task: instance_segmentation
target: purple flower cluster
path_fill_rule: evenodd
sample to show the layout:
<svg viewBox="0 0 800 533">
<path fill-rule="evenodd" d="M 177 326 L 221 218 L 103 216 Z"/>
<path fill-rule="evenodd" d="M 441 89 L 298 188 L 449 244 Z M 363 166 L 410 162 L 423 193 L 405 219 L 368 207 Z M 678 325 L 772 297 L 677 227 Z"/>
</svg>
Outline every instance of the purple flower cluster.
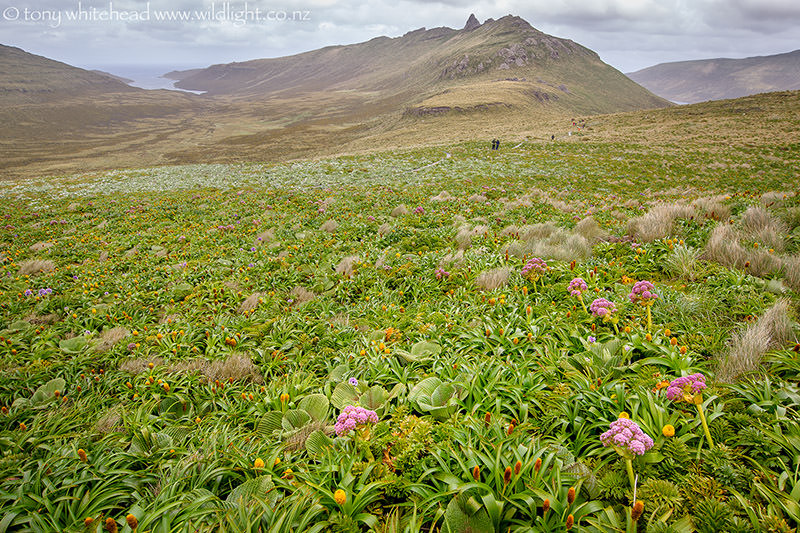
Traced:
<svg viewBox="0 0 800 533">
<path fill-rule="evenodd" d="M 45 296 L 52 294 L 53 290 L 50 288 L 40 288 L 38 292 L 38 296 L 42 297 Z"/>
<path fill-rule="evenodd" d="M 588 290 L 588 286 L 585 281 L 581 278 L 577 277 L 572 280 L 569 284 L 567 289 L 571 296 L 580 296 L 584 291 Z"/>
<path fill-rule="evenodd" d="M 610 318 L 617 310 L 614 303 L 604 298 L 598 298 L 591 303 L 589 309 L 594 316 L 600 318 Z"/>
<path fill-rule="evenodd" d="M 442 268 L 437 268 L 435 272 L 436 279 L 438 280 L 449 278 L 450 275 L 451 274 Z"/>
<path fill-rule="evenodd" d="M 652 438 L 643 432 L 637 424 L 631 420 L 626 418 L 620 418 L 610 424 L 610 429 L 601 435 L 600 438 L 604 446 L 613 446 L 619 453 L 623 454 L 627 452 L 635 456 L 642 455 L 654 445 Z"/>
<path fill-rule="evenodd" d="M 363 426 L 369 423 L 378 423 L 378 414 L 374 411 L 366 409 L 360 406 L 354 406 L 350 405 L 345 407 L 341 414 L 338 417 L 334 427 L 337 436 L 341 436 L 358 427 Z"/>
<path fill-rule="evenodd" d="M 696 373 L 691 375 L 677 378 L 670 383 L 666 392 L 667 399 L 678 401 L 690 401 L 694 395 L 701 393 L 707 387 L 704 374 Z"/>
<path fill-rule="evenodd" d="M 634 284 L 629 295 L 629 298 L 632 303 L 638 303 L 645 304 L 650 301 L 658 298 L 658 296 L 654 291 L 654 285 L 648 281 L 639 281 Z"/>
<path fill-rule="evenodd" d="M 349 384 L 355 387 L 358 386 L 358 381 L 355 377 L 351 377 L 348 381 Z"/>
<path fill-rule="evenodd" d="M 425 213 L 425 211 L 423 207 L 421 206 L 419 206 L 414 209 L 414 213 L 420 215 L 424 215 Z"/>
<path fill-rule="evenodd" d="M 548 270 L 548 266 L 544 260 L 538 257 L 534 257 L 529 260 L 523 268 L 521 272 L 522 276 L 528 278 L 533 277 L 537 278 Z"/>
</svg>

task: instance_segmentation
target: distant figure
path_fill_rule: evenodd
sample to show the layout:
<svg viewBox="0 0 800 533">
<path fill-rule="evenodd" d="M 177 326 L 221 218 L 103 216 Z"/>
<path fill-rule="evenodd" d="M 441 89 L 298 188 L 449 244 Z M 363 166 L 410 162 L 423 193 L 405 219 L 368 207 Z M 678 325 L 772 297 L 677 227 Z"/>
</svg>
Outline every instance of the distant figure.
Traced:
<svg viewBox="0 0 800 533">
<path fill-rule="evenodd" d="M 491 149 L 493 150 L 497 150 L 499 149 L 500 141 L 497 139 L 493 139 L 491 142 L 492 146 Z"/>
<path fill-rule="evenodd" d="M 551 135 L 551 140 L 554 140 L 555 138 L 555 136 L 553 135 Z"/>
</svg>

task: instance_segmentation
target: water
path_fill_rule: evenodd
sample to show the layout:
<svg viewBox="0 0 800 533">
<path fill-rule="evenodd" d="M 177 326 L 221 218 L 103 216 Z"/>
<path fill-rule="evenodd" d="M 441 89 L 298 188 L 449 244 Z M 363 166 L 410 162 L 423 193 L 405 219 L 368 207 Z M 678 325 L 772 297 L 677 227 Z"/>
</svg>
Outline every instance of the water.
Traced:
<svg viewBox="0 0 800 533">
<path fill-rule="evenodd" d="M 198 67 L 194 66 L 184 66 L 174 67 L 166 65 L 159 66 L 139 65 L 102 65 L 83 68 L 100 70 L 113 75 L 132 80 L 129 85 L 140 88 L 152 90 L 161 89 L 173 90 L 198 94 L 203 94 L 204 91 L 196 91 L 186 90 L 174 87 L 175 80 L 162 77 L 163 74 L 175 70 L 185 70 Z"/>
</svg>

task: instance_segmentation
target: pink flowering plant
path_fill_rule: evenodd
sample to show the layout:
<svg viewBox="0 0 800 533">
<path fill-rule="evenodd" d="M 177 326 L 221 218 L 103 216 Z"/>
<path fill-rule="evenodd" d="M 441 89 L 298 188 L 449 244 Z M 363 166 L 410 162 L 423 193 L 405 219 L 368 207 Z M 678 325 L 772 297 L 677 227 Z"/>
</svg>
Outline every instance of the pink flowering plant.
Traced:
<svg viewBox="0 0 800 533">
<path fill-rule="evenodd" d="M 619 319 L 616 314 L 617 309 L 614 303 L 605 298 L 598 298 L 591 303 L 589 310 L 594 317 L 599 318 L 605 323 L 611 323 L 614 327 L 616 332 L 619 333 L 618 326 Z"/>
<path fill-rule="evenodd" d="M 370 424 L 374 424 L 378 423 L 378 416 L 376 412 L 360 406 L 347 405 L 343 410 L 338 417 L 334 427 L 335 432 L 338 437 L 346 436 L 353 433 L 357 447 L 359 439 L 365 443 L 369 440 L 370 434 Z M 363 446 L 370 461 L 375 460 L 368 446 Z"/>
<path fill-rule="evenodd" d="M 534 283 L 534 291 L 536 288 L 536 283 L 549 269 L 547 264 L 542 258 L 534 257 L 527 261 L 521 272 L 522 277 Z"/>
<path fill-rule="evenodd" d="M 647 323 L 648 331 L 652 331 L 652 319 L 651 308 L 655 300 L 659 298 L 658 294 L 654 291 L 654 285 L 648 281 L 637 281 L 633 286 L 629 295 L 629 298 L 632 303 L 641 305 L 647 309 Z"/>
<path fill-rule="evenodd" d="M 588 286 L 586 282 L 580 277 L 576 277 L 568 285 L 567 289 L 570 295 L 577 298 L 581 304 L 584 309 L 584 311 L 588 313 L 588 311 L 582 298 L 582 293 L 588 290 Z"/>
<path fill-rule="evenodd" d="M 632 464 L 632 459 L 643 454 L 653 447 L 654 443 L 653 439 L 641 430 L 637 423 L 627 418 L 619 418 L 617 421 L 611 422 L 609 430 L 602 434 L 600 438 L 604 446 L 610 446 L 625 460 L 631 487 L 635 488 L 635 479 Z"/>
<path fill-rule="evenodd" d="M 714 446 L 702 405 L 703 403 L 702 393 L 707 387 L 704 374 L 696 373 L 691 375 L 677 378 L 671 382 L 667 388 L 666 395 L 668 399 L 677 402 L 686 402 L 695 405 L 698 411 L 706 438 L 707 438 L 710 447 Z"/>
</svg>

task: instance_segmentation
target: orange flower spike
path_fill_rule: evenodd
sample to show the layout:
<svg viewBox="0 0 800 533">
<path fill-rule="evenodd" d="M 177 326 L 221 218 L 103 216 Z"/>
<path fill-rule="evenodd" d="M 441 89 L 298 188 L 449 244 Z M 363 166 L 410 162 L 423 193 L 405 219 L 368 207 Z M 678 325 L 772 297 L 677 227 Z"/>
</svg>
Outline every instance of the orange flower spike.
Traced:
<svg viewBox="0 0 800 533">
<path fill-rule="evenodd" d="M 534 470 L 537 474 L 539 472 L 541 468 L 542 462 L 541 458 L 537 458 L 534 465 Z"/>
<path fill-rule="evenodd" d="M 574 516 L 570 513 L 567 518 L 566 523 L 565 525 L 567 530 L 569 530 L 573 527 L 574 523 Z"/>
<path fill-rule="evenodd" d="M 116 521 L 112 518 L 110 517 L 106 519 L 105 524 L 105 529 L 110 533 L 118 533 L 118 529 Z"/>
<path fill-rule="evenodd" d="M 542 505 L 543 515 L 546 515 L 550 508 L 550 501 L 549 499 L 545 499 Z"/>
<path fill-rule="evenodd" d="M 515 475 L 519 475 L 521 469 L 522 463 L 522 462 L 518 460 L 515 465 L 514 469 L 514 473 Z"/>
<path fill-rule="evenodd" d="M 504 485 L 506 485 L 510 482 L 512 475 L 512 470 L 510 466 L 505 469 L 503 477 Z"/>
<path fill-rule="evenodd" d="M 132 514 L 128 514 L 126 517 L 126 521 L 131 530 L 135 531 L 138 527 L 138 519 Z"/>
<path fill-rule="evenodd" d="M 472 470 L 472 474 L 473 478 L 476 482 L 480 482 L 480 469 L 478 465 L 476 465 Z"/>
<path fill-rule="evenodd" d="M 644 510 L 644 505 L 641 500 L 637 500 L 634 504 L 631 511 L 631 517 L 632 521 L 636 522 L 642 515 Z"/>
<path fill-rule="evenodd" d="M 575 489 L 574 487 L 570 487 L 567 494 L 567 501 L 570 506 L 575 500 L 576 494 Z"/>
</svg>

